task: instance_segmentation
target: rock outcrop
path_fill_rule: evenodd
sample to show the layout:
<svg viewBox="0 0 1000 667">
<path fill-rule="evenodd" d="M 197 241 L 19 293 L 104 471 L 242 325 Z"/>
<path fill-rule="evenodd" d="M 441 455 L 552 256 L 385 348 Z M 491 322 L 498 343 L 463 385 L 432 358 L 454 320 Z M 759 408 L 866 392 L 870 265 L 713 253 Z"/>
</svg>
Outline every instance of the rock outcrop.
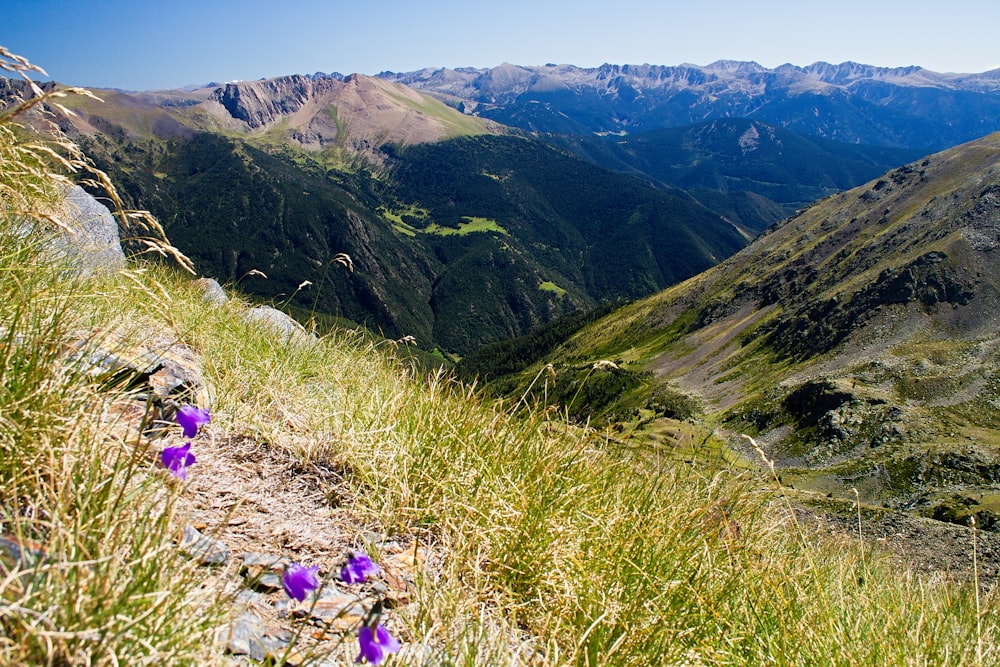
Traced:
<svg viewBox="0 0 1000 667">
<path fill-rule="evenodd" d="M 334 80 L 319 80 L 315 83 L 310 79 L 300 74 L 272 79 L 248 82 L 229 83 L 217 90 L 213 97 L 217 101 L 235 118 L 244 121 L 251 128 L 258 128 L 274 122 L 278 117 L 294 113 L 300 109 L 316 94 L 325 92 L 325 81 L 334 82 Z"/>
</svg>

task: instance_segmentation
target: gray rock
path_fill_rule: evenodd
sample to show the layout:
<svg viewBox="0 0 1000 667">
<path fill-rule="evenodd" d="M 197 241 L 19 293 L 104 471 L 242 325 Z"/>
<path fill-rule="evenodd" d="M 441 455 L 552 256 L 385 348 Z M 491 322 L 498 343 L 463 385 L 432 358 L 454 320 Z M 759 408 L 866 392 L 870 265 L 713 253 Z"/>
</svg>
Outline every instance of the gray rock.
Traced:
<svg viewBox="0 0 1000 667">
<path fill-rule="evenodd" d="M 194 285 L 202 292 L 204 300 L 213 305 L 221 305 L 227 302 L 229 298 L 224 289 L 215 279 L 202 277 L 194 281 Z"/>
<path fill-rule="evenodd" d="M 186 526 L 184 531 L 180 546 L 182 552 L 193 558 L 197 558 L 201 565 L 223 565 L 228 561 L 230 554 L 228 546 L 224 543 L 204 535 L 192 526 Z"/>
<path fill-rule="evenodd" d="M 256 553 L 245 553 L 243 557 L 243 562 L 240 568 L 240 574 L 245 577 L 247 585 L 255 591 L 268 593 L 283 590 L 282 575 L 288 562 L 280 556 L 272 554 Z"/>
<path fill-rule="evenodd" d="M 276 554 L 256 552 L 247 552 L 242 555 L 242 565 L 240 571 L 241 575 L 245 573 L 247 569 L 253 566 L 262 566 L 266 568 L 277 567 L 282 570 L 286 561 L 282 556 Z"/>
<path fill-rule="evenodd" d="M 261 662 L 281 656 L 289 646 L 294 635 L 289 629 L 265 625 L 264 621 L 252 613 L 246 612 L 234 621 L 229 631 L 226 644 L 226 651 L 232 655 L 241 656 L 249 656 L 253 661 Z"/>
<path fill-rule="evenodd" d="M 307 599 L 305 602 L 297 604 L 291 613 L 298 618 L 308 617 L 315 621 L 319 621 L 329 624 L 340 618 L 348 616 L 364 616 L 374 601 L 369 600 L 367 604 L 356 595 L 345 593 L 335 586 L 327 584 L 314 602 Z"/>
<path fill-rule="evenodd" d="M 315 336 L 307 332 L 302 325 L 283 312 L 272 307 L 266 306 L 259 306 L 247 310 L 247 320 L 258 323 L 279 335 L 284 342 L 304 343 L 311 344 L 317 340 Z"/>
<path fill-rule="evenodd" d="M 101 271 L 116 271 L 125 267 L 126 261 L 120 242 L 118 223 L 108 208 L 77 185 L 68 187 L 64 199 L 52 216 L 61 223 L 52 242 L 57 254 L 65 259 L 83 275 L 88 276 Z"/>
<path fill-rule="evenodd" d="M 235 595 L 234 602 L 238 605 L 245 607 L 255 606 L 259 607 L 268 608 L 273 607 L 270 597 L 261 593 L 247 589 L 242 589 Z"/>
<path fill-rule="evenodd" d="M 234 655 L 248 655 L 255 660 L 259 661 L 263 660 L 267 652 L 267 648 L 262 641 L 263 630 L 263 623 L 258 617 L 249 613 L 244 613 L 235 621 L 231 627 L 227 644 L 227 651 Z"/>
</svg>

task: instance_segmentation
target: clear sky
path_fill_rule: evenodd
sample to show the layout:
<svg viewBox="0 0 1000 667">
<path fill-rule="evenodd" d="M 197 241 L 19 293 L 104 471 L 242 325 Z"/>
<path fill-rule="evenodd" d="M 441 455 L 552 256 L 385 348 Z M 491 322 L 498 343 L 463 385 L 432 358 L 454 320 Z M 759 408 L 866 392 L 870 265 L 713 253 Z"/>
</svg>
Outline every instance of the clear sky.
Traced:
<svg viewBox="0 0 1000 667">
<path fill-rule="evenodd" d="M 428 67 L 491 67 L 505 62 L 535 66 L 551 62 L 591 67 L 604 63 L 676 65 L 684 63 L 703 65 L 720 59 L 753 60 L 765 66 L 852 61 L 881 66 L 919 65 L 938 72 L 980 72 L 1000 67 L 1000 0 L 828 0 L 824 2 L 763 0 L 553 0 L 509 0 L 446 2 L 439 0 L 157 0 L 2 0 L 0 7 L 0 45 L 46 69 L 52 78 L 71 85 L 145 90 L 300 73 L 327 72 L 374 74 L 384 70 L 403 72 Z"/>
</svg>

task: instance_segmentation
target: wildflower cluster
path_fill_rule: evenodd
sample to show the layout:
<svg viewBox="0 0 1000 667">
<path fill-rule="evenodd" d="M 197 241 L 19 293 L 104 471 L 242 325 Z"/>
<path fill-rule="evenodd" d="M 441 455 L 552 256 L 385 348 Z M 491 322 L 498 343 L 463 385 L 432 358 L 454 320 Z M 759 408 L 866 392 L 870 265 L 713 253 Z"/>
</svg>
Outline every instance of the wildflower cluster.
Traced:
<svg viewBox="0 0 1000 667">
<path fill-rule="evenodd" d="M 380 600 L 374 605 L 365 618 L 358 635 L 360 654 L 355 662 L 365 661 L 373 665 L 378 665 L 390 654 L 398 652 L 402 646 L 381 623 L 382 605 Z M 306 567 L 298 563 L 292 563 L 285 571 L 282 578 L 283 586 L 288 596 L 300 602 L 321 585 L 317 576 L 318 566 Z M 379 566 L 362 552 L 356 550 L 341 569 L 340 578 L 346 583 L 351 585 L 363 583 L 369 576 L 377 576 L 381 570 Z"/>
<path fill-rule="evenodd" d="M 181 446 L 165 448 L 161 454 L 161 462 L 177 479 L 186 480 L 187 468 L 196 462 L 196 457 L 190 453 L 191 441 Z M 186 438 L 194 438 L 197 434 L 200 427 L 211 420 L 209 412 L 190 405 L 185 405 L 178 409 L 176 418 Z"/>
<path fill-rule="evenodd" d="M 355 661 L 377 665 L 383 662 L 387 655 L 398 652 L 402 646 L 381 623 L 382 603 L 380 599 L 373 606 L 364 619 L 358 633 L 360 655 Z M 282 574 L 282 585 L 288 597 L 301 602 L 320 587 L 319 566 L 305 566 L 299 563 L 291 563 Z M 354 551 L 341 569 L 340 578 L 348 585 L 362 584 L 370 577 L 377 576 L 382 570 L 368 555 L 360 551 Z M 161 461 L 174 477 L 185 481 L 188 468 L 196 462 L 196 457 L 190 451 L 192 443 L 187 442 L 181 446 L 165 448 L 161 454 Z M 202 426 L 211 420 L 210 412 L 186 404 L 178 410 L 176 417 L 185 438 L 194 438 Z"/>
<path fill-rule="evenodd" d="M 358 635 L 360 654 L 356 662 L 366 661 L 374 666 L 380 664 L 385 658 L 389 654 L 398 652 L 401 646 L 398 640 L 393 637 L 381 623 L 381 617 L 382 605 L 381 600 L 374 605 L 365 618 Z M 367 576 L 376 576 L 380 571 L 379 566 L 375 563 L 363 552 L 355 551 L 341 570 L 341 578 L 345 583 L 352 584 L 363 583 Z"/>
</svg>

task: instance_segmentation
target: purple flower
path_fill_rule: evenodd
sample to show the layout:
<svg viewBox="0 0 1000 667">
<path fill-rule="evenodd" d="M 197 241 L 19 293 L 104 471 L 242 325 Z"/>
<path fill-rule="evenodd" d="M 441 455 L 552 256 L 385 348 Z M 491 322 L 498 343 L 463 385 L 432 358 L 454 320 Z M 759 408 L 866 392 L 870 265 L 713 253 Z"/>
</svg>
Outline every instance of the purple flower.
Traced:
<svg viewBox="0 0 1000 667">
<path fill-rule="evenodd" d="M 211 418 L 209 412 L 190 405 L 184 405 L 178 409 L 176 416 L 177 421 L 182 427 L 185 438 L 191 438 L 196 437 L 199 427 L 209 422 Z"/>
<path fill-rule="evenodd" d="M 394 638 L 382 624 L 376 624 L 374 630 L 368 625 L 362 626 L 359 632 L 359 641 L 360 655 L 355 661 L 359 663 L 364 660 L 373 665 L 378 665 L 383 661 L 387 654 L 399 652 L 401 646 L 399 641 Z"/>
<path fill-rule="evenodd" d="M 196 462 L 196 457 L 190 453 L 191 443 L 189 442 L 182 446 L 165 448 L 161 454 L 161 461 L 166 468 L 177 478 L 185 481 L 188 467 Z"/>
<path fill-rule="evenodd" d="M 308 593 L 318 588 L 320 583 L 317 574 L 319 566 L 305 567 L 297 563 L 292 563 L 285 571 L 282 578 L 284 588 L 289 597 L 301 602 L 305 599 Z"/>
<path fill-rule="evenodd" d="M 355 551 L 348 560 L 341 570 L 341 579 L 348 584 L 356 584 L 363 583 L 368 575 L 375 576 L 379 574 L 380 570 L 379 566 L 372 561 L 366 554 L 360 551 Z"/>
</svg>

